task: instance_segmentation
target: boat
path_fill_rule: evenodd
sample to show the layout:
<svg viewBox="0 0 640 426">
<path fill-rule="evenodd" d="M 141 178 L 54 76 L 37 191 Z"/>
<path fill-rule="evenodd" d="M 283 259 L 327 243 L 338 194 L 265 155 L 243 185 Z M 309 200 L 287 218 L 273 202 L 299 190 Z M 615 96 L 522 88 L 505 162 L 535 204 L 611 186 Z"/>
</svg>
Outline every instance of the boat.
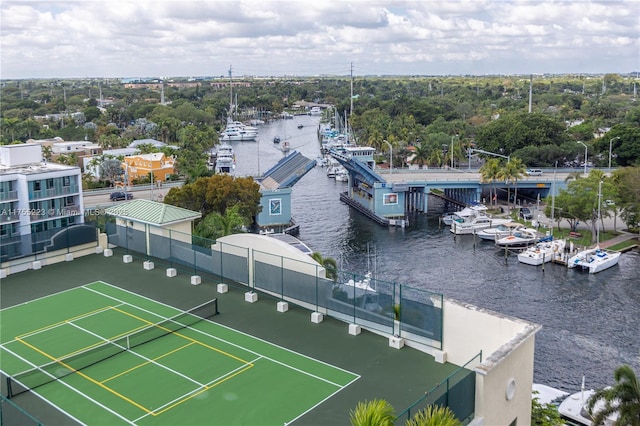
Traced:
<svg viewBox="0 0 640 426">
<path fill-rule="evenodd" d="M 281 146 L 281 150 L 285 155 L 289 152 L 291 148 L 289 143 L 288 141 L 284 141 Z"/>
<path fill-rule="evenodd" d="M 519 248 L 528 247 L 534 244 L 539 241 L 539 237 L 536 230 L 531 228 L 521 228 L 516 230 L 510 235 L 500 238 L 496 239 L 496 246 L 503 248 Z"/>
<path fill-rule="evenodd" d="M 590 273 L 597 273 L 612 267 L 618 264 L 621 254 L 622 253 L 604 249 L 599 247 L 599 228 L 597 225 L 596 230 L 596 246 L 579 252 L 567 260 L 567 267 L 571 269 L 576 268 L 581 268 L 582 270 L 586 270 Z M 600 219 L 601 193 L 602 180 L 599 184 L 598 203 L 598 217 Z"/>
<path fill-rule="evenodd" d="M 460 210 L 455 212 L 446 213 L 440 218 L 445 225 L 450 226 L 452 222 L 456 221 L 460 223 L 464 221 L 464 220 L 473 216 L 482 215 L 486 215 L 488 208 L 484 205 L 479 203 L 475 203 Z"/>
<path fill-rule="evenodd" d="M 518 260 L 522 263 L 534 266 L 538 266 L 550 261 L 561 258 L 565 251 L 566 241 L 562 239 L 555 240 L 555 238 L 547 241 L 540 241 L 533 246 L 518 254 Z"/>
<path fill-rule="evenodd" d="M 347 170 L 343 167 L 341 167 L 337 169 L 335 173 L 335 177 L 336 181 L 345 182 L 349 181 L 348 180 L 348 174 Z"/>
<path fill-rule="evenodd" d="M 588 270 L 589 273 L 597 273 L 614 266 L 618 264 L 621 253 L 603 249 L 596 247 L 578 252 L 577 254 L 569 258 L 567 262 L 567 267 L 571 269 L 574 268 L 580 268 L 583 270 Z"/>
<path fill-rule="evenodd" d="M 511 222 L 511 219 L 497 219 L 485 214 L 476 214 L 463 219 L 462 221 L 458 220 L 454 220 L 451 225 L 450 231 L 457 235 L 470 235 L 476 233 L 481 230 L 497 226 L 503 224 Z M 456 214 L 460 216 L 460 213 Z"/>
<path fill-rule="evenodd" d="M 557 407 L 558 413 L 565 424 L 576 426 L 593 426 L 592 416 L 587 412 L 586 408 L 589 398 L 596 392 L 593 389 L 585 390 L 583 377 L 583 383 L 580 391 L 571 394 L 567 392 L 548 386 L 534 383 L 532 387 L 532 398 L 537 398 L 540 404 L 548 404 Z M 617 414 L 612 414 L 605 419 L 604 426 L 613 426 L 617 419 Z M 593 409 L 595 413 L 604 407 L 604 403 L 599 401 L 595 405 Z"/>
<path fill-rule="evenodd" d="M 223 143 L 218 147 L 216 156 L 215 167 L 215 174 L 221 174 L 223 173 L 232 174 L 235 172 L 235 156 L 234 152 L 233 147 L 226 143 Z"/>
<path fill-rule="evenodd" d="M 219 140 L 224 142 L 233 141 L 255 141 L 257 137 L 257 132 L 249 130 L 246 130 L 236 126 L 226 127 L 219 137 Z"/>
<path fill-rule="evenodd" d="M 301 129 L 305 126 L 302 124 L 298 124 L 297 128 L 300 129 Z"/>
<path fill-rule="evenodd" d="M 484 229 L 477 232 L 476 235 L 480 238 L 484 240 L 495 241 L 500 238 L 506 237 L 510 235 L 518 229 L 522 228 L 524 226 L 520 223 L 516 222 L 509 222 L 493 227 Z"/>
<path fill-rule="evenodd" d="M 278 144 L 282 141 L 281 140 L 279 136 L 275 136 L 273 139 L 273 143 Z"/>
</svg>

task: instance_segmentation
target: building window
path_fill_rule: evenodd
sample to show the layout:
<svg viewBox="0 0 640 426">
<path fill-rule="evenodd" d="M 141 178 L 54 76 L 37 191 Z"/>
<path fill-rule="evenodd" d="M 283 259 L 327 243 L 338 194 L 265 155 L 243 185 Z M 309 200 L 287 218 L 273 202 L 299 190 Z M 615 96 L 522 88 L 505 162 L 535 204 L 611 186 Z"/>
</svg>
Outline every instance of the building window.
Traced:
<svg viewBox="0 0 640 426">
<path fill-rule="evenodd" d="M 34 181 L 33 183 L 34 191 L 40 191 L 41 189 L 41 185 L 40 181 Z"/>
<path fill-rule="evenodd" d="M 65 196 L 63 203 L 64 207 L 66 207 L 74 205 L 74 197 L 72 196 L 67 196 L 66 198 Z"/>
<path fill-rule="evenodd" d="M 63 179 L 63 186 L 67 187 L 70 186 L 70 177 L 68 176 L 64 176 Z"/>
<path fill-rule="evenodd" d="M 48 189 L 52 189 L 54 186 L 54 182 L 52 178 L 46 180 L 46 188 Z"/>
</svg>

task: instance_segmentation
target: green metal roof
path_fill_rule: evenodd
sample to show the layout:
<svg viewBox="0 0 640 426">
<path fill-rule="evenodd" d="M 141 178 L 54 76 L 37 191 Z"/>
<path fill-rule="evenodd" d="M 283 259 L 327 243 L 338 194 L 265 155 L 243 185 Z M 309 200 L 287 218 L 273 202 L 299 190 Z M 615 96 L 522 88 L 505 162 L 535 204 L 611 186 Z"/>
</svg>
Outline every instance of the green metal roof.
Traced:
<svg viewBox="0 0 640 426">
<path fill-rule="evenodd" d="M 138 199 L 123 203 L 105 209 L 105 213 L 110 215 L 129 220 L 161 226 L 186 221 L 191 221 L 201 217 L 201 213 L 178 207 L 150 200 Z"/>
</svg>

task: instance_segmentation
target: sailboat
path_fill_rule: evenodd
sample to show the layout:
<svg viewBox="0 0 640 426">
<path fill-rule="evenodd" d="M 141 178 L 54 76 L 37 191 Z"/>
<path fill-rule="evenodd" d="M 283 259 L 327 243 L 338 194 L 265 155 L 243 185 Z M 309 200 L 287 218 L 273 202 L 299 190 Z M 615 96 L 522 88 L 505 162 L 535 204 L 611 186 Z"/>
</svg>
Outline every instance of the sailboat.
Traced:
<svg viewBox="0 0 640 426">
<path fill-rule="evenodd" d="M 550 235 L 533 246 L 518 254 L 517 258 L 522 263 L 534 266 L 537 266 L 547 262 L 563 259 L 565 252 L 565 248 L 569 248 L 564 239 L 553 239 L 553 232 L 555 216 L 555 191 L 556 173 L 554 169 L 554 176 L 552 184 L 551 226 L 550 229 Z"/>
<path fill-rule="evenodd" d="M 609 250 L 603 249 L 599 247 L 599 226 L 596 226 L 596 246 L 593 248 L 584 250 L 579 252 L 568 260 L 567 264 L 568 268 L 580 268 L 584 270 L 588 270 L 589 273 L 597 273 L 614 266 L 618 264 L 621 253 Z M 602 193 L 601 195 L 602 181 L 599 182 L 598 203 L 598 219 L 600 219 L 601 213 Z"/>
</svg>

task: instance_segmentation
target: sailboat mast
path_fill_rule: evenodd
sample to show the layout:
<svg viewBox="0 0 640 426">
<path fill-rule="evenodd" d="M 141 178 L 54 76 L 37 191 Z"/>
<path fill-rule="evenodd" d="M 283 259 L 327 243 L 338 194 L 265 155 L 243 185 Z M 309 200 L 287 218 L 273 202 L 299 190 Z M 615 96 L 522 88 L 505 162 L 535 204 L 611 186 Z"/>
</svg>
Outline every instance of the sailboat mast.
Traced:
<svg viewBox="0 0 640 426">
<path fill-rule="evenodd" d="M 230 89 L 230 100 L 229 117 L 229 121 L 231 121 L 231 115 L 233 111 L 233 94 L 232 75 L 232 67 L 230 64 L 228 74 L 229 72 L 229 77 L 230 85 L 229 83 Z"/>
<path fill-rule="evenodd" d="M 596 224 L 596 246 L 599 246 L 599 233 L 600 223 L 599 223 L 601 215 L 601 203 L 602 205 L 601 199 L 602 195 L 601 192 L 602 184 L 602 180 L 599 181 L 598 198 L 598 218 Z"/>
</svg>

